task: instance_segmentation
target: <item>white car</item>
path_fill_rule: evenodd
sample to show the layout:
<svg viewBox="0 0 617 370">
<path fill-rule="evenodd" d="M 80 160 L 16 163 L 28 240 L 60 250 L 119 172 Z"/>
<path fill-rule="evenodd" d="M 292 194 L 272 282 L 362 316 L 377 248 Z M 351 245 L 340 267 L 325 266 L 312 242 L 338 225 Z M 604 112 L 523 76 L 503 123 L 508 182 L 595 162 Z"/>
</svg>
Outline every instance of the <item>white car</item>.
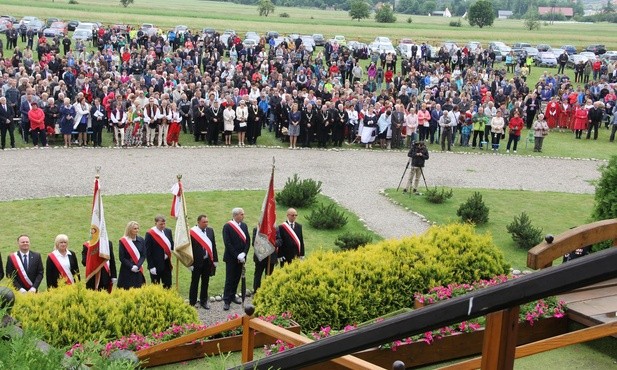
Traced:
<svg viewBox="0 0 617 370">
<path fill-rule="evenodd" d="M 346 40 L 345 36 L 341 35 L 335 35 L 333 39 L 341 46 L 346 46 Z"/>
<path fill-rule="evenodd" d="M 398 51 L 401 56 L 406 59 L 408 59 L 412 58 L 412 50 L 413 44 L 402 43 L 398 45 Z M 421 51 L 420 47 L 418 47 L 416 53 L 416 58 L 421 58 Z"/>
<path fill-rule="evenodd" d="M 79 40 L 88 41 L 92 39 L 92 32 L 87 30 L 88 29 L 77 29 L 73 32 L 72 39 L 75 40 Z"/>
</svg>

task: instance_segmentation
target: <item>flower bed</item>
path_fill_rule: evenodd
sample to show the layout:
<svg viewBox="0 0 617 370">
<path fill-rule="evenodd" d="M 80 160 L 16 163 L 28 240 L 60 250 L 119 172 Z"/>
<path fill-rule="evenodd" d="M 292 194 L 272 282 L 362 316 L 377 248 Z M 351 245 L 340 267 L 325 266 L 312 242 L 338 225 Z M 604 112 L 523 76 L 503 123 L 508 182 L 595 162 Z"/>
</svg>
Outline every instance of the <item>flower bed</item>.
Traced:
<svg viewBox="0 0 617 370">
<path fill-rule="evenodd" d="M 474 355 L 481 353 L 485 321 L 484 316 L 471 320 L 395 341 L 377 348 L 356 353 L 354 356 L 386 368 L 390 368 L 395 360 L 403 360 L 408 367 L 412 367 Z M 520 312 L 517 345 L 528 343 L 567 332 L 567 320 L 561 320 L 565 315 L 565 307 L 563 302 L 559 301 L 554 297 L 550 297 L 520 306 Z M 483 280 L 470 284 L 454 284 L 433 288 L 427 293 L 415 293 L 416 308 L 465 294 L 474 290 L 496 285 L 508 280 L 507 276 L 498 276 L 489 280 Z M 293 347 L 281 341 L 277 341 L 274 345 L 265 347 L 266 356 Z M 330 327 L 322 327 L 320 331 L 308 336 L 316 340 L 336 334 Z M 338 365 L 331 363 L 325 363 L 308 367 L 308 369 L 339 369 Z M 345 331 L 353 330 L 353 326 L 347 326 Z M 430 344 L 430 350 L 426 349 Z"/>
<path fill-rule="evenodd" d="M 177 362 L 190 360 L 232 351 L 241 351 L 242 327 L 233 330 L 227 331 L 215 336 L 201 339 L 184 345 L 161 352 L 155 353 L 150 356 L 147 362 L 143 367 L 151 367 L 169 363 L 171 358 Z M 132 334 L 106 344 L 102 352 L 105 357 L 117 350 L 127 350 L 136 352 L 173 339 L 177 338 L 220 324 L 220 322 L 210 326 L 197 324 L 175 325 L 162 332 L 154 333 L 147 335 Z M 272 324 L 286 328 L 291 331 L 299 333 L 300 329 L 299 325 L 293 321 L 289 312 L 276 316 L 260 316 L 259 318 Z M 255 332 L 255 347 L 259 347 L 276 342 L 273 338 L 261 333 Z M 66 354 L 71 357 L 75 351 L 81 348 L 83 344 L 77 343 Z M 236 314 L 228 316 L 228 321 L 240 317 Z"/>
</svg>

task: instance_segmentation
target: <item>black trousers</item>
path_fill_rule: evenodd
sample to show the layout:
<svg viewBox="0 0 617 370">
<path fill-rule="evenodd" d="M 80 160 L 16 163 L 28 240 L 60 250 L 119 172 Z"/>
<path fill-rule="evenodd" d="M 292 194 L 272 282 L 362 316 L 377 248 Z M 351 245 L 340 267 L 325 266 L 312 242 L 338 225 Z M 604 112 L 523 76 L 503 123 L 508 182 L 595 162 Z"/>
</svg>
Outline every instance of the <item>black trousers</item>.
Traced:
<svg viewBox="0 0 617 370">
<path fill-rule="evenodd" d="M 598 133 L 600 122 L 590 122 L 587 133 L 586 138 L 586 139 L 590 139 L 592 129 L 594 132 L 594 140 L 597 140 L 598 136 Z"/>
<path fill-rule="evenodd" d="M 199 268 L 194 268 L 191 274 L 191 280 L 189 292 L 189 304 L 193 306 L 197 301 L 197 295 L 200 282 L 201 282 L 201 288 L 199 296 L 199 299 L 202 304 L 206 304 L 209 297 L 208 294 L 209 283 L 209 279 L 211 275 L 212 269 L 212 265 L 209 259 L 203 261 L 203 265 Z"/>
<path fill-rule="evenodd" d="M 242 271 L 242 265 L 235 260 L 230 262 L 226 262 L 226 276 L 225 280 L 223 301 L 227 304 L 230 304 L 235 297 L 240 280 Z"/>
<path fill-rule="evenodd" d="M 171 269 L 166 269 L 163 271 L 157 271 L 157 275 L 150 274 L 152 284 L 161 284 L 162 282 L 163 287 L 167 289 L 170 289 L 172 284 L 172 276 Z"/>
<path fill-rule="evenodd" d="M 15 146 L 14 126 L 12 123 L 7 125 L 5 124 L 0 124 L 0 132 L 1 148 L 3 149 L 5 148 L 6 140 L 6 135 L 8 131 L 10 138 L 10 144 L 13 149 Z"/>
<path fill-rule="evenodd" d="M 102 146 L 102 133 L 104 126 L 103 120 L 99 122 L 93 122 L 92 127 L 92 137 L 91 137 L 93 144 L 93 146 Z"/>
<path fill-rule="evenodd" d="M 267 268 L 269 259 L 266 257 L 263 261 L 259 261 L 255 263 L 255 268 L 253 284 L 253 291 L 257 293 L 257 291 L 261 285 L 262 278 L 264 275 L 269 276 L 272 274 L 276 265 L 276 258 L 270 258 L 270 270 L 269 273 Z"/>
</svg>

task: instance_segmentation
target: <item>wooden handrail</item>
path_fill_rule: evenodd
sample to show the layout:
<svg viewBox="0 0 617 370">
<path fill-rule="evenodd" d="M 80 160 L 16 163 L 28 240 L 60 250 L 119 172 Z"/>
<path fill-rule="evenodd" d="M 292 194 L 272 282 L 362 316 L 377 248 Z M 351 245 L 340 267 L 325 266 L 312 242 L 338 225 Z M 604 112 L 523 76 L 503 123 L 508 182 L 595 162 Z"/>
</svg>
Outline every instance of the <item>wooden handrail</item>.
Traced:
<svg viewBox="0 0 617 370">
<path fill-rule="evenodd" d="M 515 358 L 520 358 L 544 352 L 563 347 L 575 344 L 583 343 L 589 341 L 617 334 L 617 322 L 610 322 L 583 329 L 549 338 L 517 347 L 515 353 Z M 439 368 L 439 370 L 470 370 L 480 368 L 482 360 L 480 356 L 472 359 L 447 366 Z"/>
<path fill-rule="evenodd" d="M 551 266 L 554 260 L 583 247 L 608 240 L 613 240 L 617 242 L 617 219 L 608 219 L 580 226 L 569 230 L 557 236 L 556 235 L 550 244 L 545 240 L 528 251 L 527 262 L 528 267 L 536 270 Z"/>
<path fill-rule="evenodd" d="M 136 354 L 140 361 L 147 358 L 151 354 L 155 352 L 162 351 L 201 339 L 207 337 L 215 335 L 228 330 L 234 329 L 242 325 L 242 317 L 239 317 L 218 325 L 211 327 L 165 342 L 153 346 L 136 352 Z"/>
<path fill-rule="evenodd" d="M 471 292 L 465 295 L 435 304 L 389 319 L 344 333 L 285 351 L 257 361 L 250 362 L 234 369 L 239 370 L 243 368 L 265 369 L 274 368 L 297 369 L 370 348 L 389 342 L 488 314 L 539 299 L 563 293 L 581 287 L 617 277 L 617 248 L 612 248 L 557 266 L 546 269 L 491 287 Z"/>
<path fill-rule="evenodd" d="M 249 325 L 252 329 L 296 346 L 313 342 L 314 341 L 299 334 L 294 333 L 258 318 L 254 318 L 249 321 Z M 355 370 L 385 370 L 385 369 L 366 361 L 350 355 L 346 355 L 339 358 L 333 359 L 331 361 L 342 366 Z"/>
</svg>

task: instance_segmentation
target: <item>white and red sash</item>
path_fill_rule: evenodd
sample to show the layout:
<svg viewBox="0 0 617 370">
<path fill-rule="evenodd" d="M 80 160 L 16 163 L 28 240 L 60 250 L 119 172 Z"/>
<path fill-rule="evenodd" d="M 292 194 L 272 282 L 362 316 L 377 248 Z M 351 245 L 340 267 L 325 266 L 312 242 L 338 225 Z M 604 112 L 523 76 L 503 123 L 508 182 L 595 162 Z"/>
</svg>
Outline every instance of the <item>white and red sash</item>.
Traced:
<svg viewBox="0 0 617 370">
<path fill-rule="evenodd" d="M 33 283 L 29 278 L 26 272 L 21 259 L 19 255 L 19 251 L 9 255 L 14 267 L 16 268 L 17 275 L 21 282 L 24 289 L 28 290 L 33 287 Z"/>
<path fill-rule="evenodd" d="M 234 229 L 238 235 L 243 241 L 245 244 L 247 240 L 247 238 L 244 232 L 241 228 L 234 220 L 231 220 L 227 223 Z"/>
<path fill-rule="evenodd" d="M 163 250 L 167 258 L 171 258 L 171 248 L 172 246 L 170 241 L 163 231 L 162 231 L 155 227 L 150 228 L 148 232 L 154 239 L 157 243 Z"/>
<path fill-rule="evenodd" d="M 196 226 L 190 229 L 190 234 L 200 245 L 204 250 L 209 257 L 212 264 L 214 264 L 214 256 L 213 252 L 212 243 L 207 234 L 202 231 L 199 227 Z"/>
<path fill-rule="evenodd" d="M 298 255 L 302 254 L 301 253 L 301 243 L 296 233 L 295 232 L 287 222 L 281 224 L 282 228 L 287 232 L 292 239 L 296 245 L 298 251 Z"/>
<path fill-rule="evenodd" d="M 60 274 L 65 280 L 66 284 L 70 285 L 74 283 L 74 278 L 70 270 L 71 269 L 68 269 L 61 263 L 59 259 L 61 256 L 60 252 L 56 250 L 55 250 L 47 256 L 50 258 L 53 263 Z"/>
<path fill-rule="evenodd" d="M 139 260 L 141 256 L 140 257 L 140 253 L 135 245 L 133 241 L 125 236 L 125 237 L 121 238 L 120 241 L 121 243 L 127 251 L 135 265 L 138 265 Z M 139 271 L 143 273 L 143 266 L 141 266 Z"/>
</svg>

